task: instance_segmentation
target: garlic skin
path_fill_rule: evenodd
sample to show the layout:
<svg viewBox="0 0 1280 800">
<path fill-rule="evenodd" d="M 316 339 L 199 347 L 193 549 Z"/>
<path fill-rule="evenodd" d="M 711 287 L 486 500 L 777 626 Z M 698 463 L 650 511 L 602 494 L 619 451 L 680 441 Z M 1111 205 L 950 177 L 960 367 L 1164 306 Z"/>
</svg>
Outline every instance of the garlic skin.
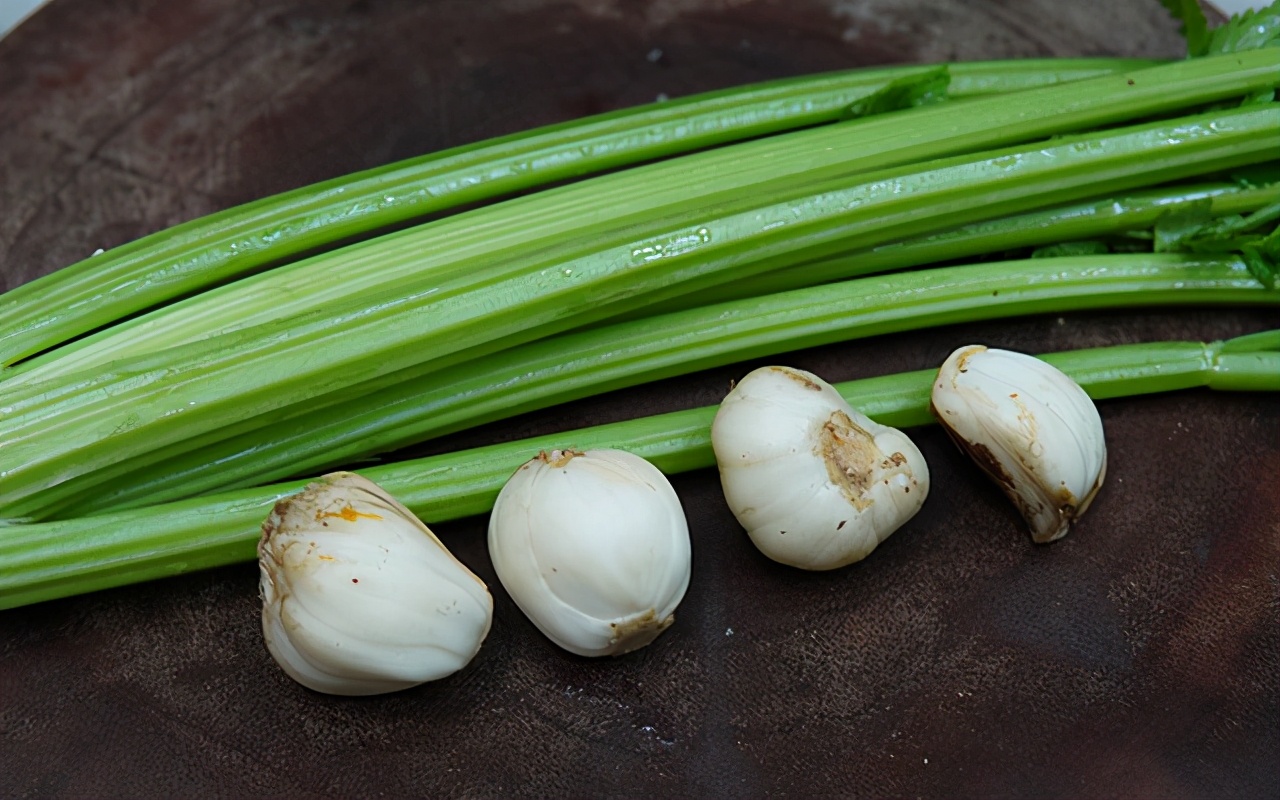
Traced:
<svg viewBox="0 0 1280 800">
<path fill-rule="evenodd" d="M 493 602 L 485 584 L 458 561 L 423 523 L 376 484 L 354 473 L 334 473 L 279 501 L 263 525 L 263 535 L 258 545 L 263 632 L 268 651 L 289 676 L 310 689 L 334 695 L 370 695 L 396 691 L 448 676 L 470 663 L 490 629 Z"/>
<path fill-rule="evenodd" d="M 810 372 L 773 365 L 755 370 L 741 380 L 721 403 L 712 426 L 712 441 L 727 505 L 758 549 L 774 561 L 808 570 L 832 570 L 860 560 L 919 511 L 929 492 L 929 475 L 926 462 L 915 444 L 901 431 L 876 423 L 850 406 L 834 388 Z"/>
<path fill-rule="evenodd" d="M 544 634 L 563 649 L 584 656 L 618 655 L 646 646 L 674 621 L 673 613 L 690 584 L 691 547 L 687 524 L 679 499 L 663 474 L 649 462 L 623 450 L 546 451 L 520 467 L 503 487 L 494 505 L 488 533 L 489 552 L 499 579 L 519 607 Z"/>
<path fill-rule="evenodd" d="M 942 365 L 931 392 L 932 412 L 954 440 L 1000 487 L 1025 517 L 1035 542 L 1048 543 L 1066 535 L 1072 522 L 1084 513 L 1104 482 L 1107 457 L 1103 426 L 1095 404 L 1077 383 L 1047 362 L 1025 354 L 973 345 L 956 349 Z"/>
</svg>

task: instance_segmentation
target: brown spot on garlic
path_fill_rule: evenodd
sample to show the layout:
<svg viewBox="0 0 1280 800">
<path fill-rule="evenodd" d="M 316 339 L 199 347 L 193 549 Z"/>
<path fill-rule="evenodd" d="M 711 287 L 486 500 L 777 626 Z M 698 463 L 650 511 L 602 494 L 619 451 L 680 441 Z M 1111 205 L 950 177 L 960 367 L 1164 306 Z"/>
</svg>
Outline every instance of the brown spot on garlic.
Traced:
<svg viewBox="0 0 1280 800">
<path fill-rule="evenodd" d="M 822 386 L 807 376 L 807 374 L 794 369 L 779 367 L 770 367 L 771 370 L 777 372 L 798 383 L 808 390 L 822 392 Z"/>
<path fill-rule="evenodd" d="M 349 522 L 354 522 L 360 519 L 369 519 L 380 520 L 384 518 L 378 514 L 370 513 L 363 513 L 356 511 L 351 505 L 346 504 L 337 512 L 318 510 L 316 514 L 316 520 L 321 521 L 325 518 L 339 518 Z"/>
<path fill-rule="evenodd" d="M 885 461 L 871 434 L 857 424 L 843 411 L 834 411 L 823 425 L 816 450 L 823 459 L 830 479 L 857 510 L 863 510 L 873 503 L 866 493 L 876 474 L 875 466 Z"/>
<path fill-rule="evenodd" d="M 564 450 L 540 451 L 536 459 L 554 468 L 562 468 L 575 458 L 584 454 L 580 451 L 571 449 Z"/>
<path fill-rule="evenodd" d="M 1062 513 L 1070 518 L 1074 518 L 1074 511 L 1078 504 L 1076 496 L 1068 489 L 1064 487 L 1060 487 L 1055 493 L 1055 497 L 1059 509 Z"/>
<path fill-rule="evenodd" d="M 1012 492 L 1015 485 L 1015 480 L 1005 469 L 999 460 L 985 444 L 968 441 L 953 430 L 944 420 L 940 419 L 940 423 L 946 432 L 962 451 L 966 452 L 981 469 L 986 474 L 1000 486 L 1002 490 L 1017 502 L 1017 498 Z"/>
<path fill-rule="evenodd" d="M 655 609 L 651 608 L 642 614 L 619 623 L 610 623 L 613 634 L 609 644 L 615 648 L 611 655 L 618 656 L 639 649 L 653 641 L 657 636 L 674 622 L 674 613 L 660 620 Z"/>
<path fill-rule="evenodd" d="M 966 373 L 968 370 L 968 360 L 974 356 L 987 350 L 986 346 L 975 345 L 964 349 L 956 357 L 955 368 L 958 373 Z"/>
<path fill-rule="evenodd" d="M 1044 510 L 1044 505 L 1033 501 L 1027 493 L 1020 492 L 1017 481 L 1009 474 L 988 447 L 981 443 L 967 442 L 957 435 L 950 436 L 998 486 L 1005 495 L 1015 506 L 1024 519 L 1032 520 L 1040 516 Z M 1033 530 L 1033 541 L 1040 543 L 1050 541 L 1066 532 L 1069 522 L 1075 518 L 1074 507 L 1069 504 L 1074 498 L 1069 491 L 1062 490 L 1059 494 L 1068 505 L 1058 507 L 1061 526 L 1056 529 L 1051 537 L 1044 536 Z M 1071 508 L 1073 513 L 1063 514 L 1064 508 Z"/>
<path fill-rule="evenodd" d="M 907 461 L 906 456 L 900 452 L 896 452 L 891 455 L 881 462 L 881 466 L 886 469 L 890 469 L 904 465 Z"/>
</svg>

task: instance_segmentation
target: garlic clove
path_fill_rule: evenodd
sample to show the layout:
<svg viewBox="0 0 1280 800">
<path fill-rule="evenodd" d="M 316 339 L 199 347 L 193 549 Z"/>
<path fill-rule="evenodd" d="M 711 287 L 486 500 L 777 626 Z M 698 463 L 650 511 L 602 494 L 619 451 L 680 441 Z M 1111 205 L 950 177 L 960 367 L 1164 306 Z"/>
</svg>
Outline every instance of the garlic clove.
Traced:
<svg viewBox="0 0 1280 800">
<path fill-rule="evenodd" d="M 1030 527 L 1034 541 L 1041 544 L 1061 538 L 1088 507 L 1104 482 L 1107 458 L 1103 426 L 1096 407 L 1085 391 L 1069 377 L 1046 362 L 1025 354 L 973 345 L 956 349 L 941 367 L 931 393 L 932 411 L 953 439 L 994 480 L 1018 508 Z"/>
<path fill-rule="evenodd" d="M 878 424 L 852 408 L 834 388 L 813 374 L 793 368 L 774 366 L 755 370 L 742 379 L 720 404 L 712 429 L 712 440 L 726 502 L 757 548 L 774 561 L 809 570 L 831 570 L 860 560 L 917 513 L 929 490 L 928 468 L 920 451 L 903 432 Z"/>
<path fill-rule="evenodd" d="M 279 501 L 263 525 L 263 535 L 258 545 L 264 640 L 270 653 L 288 675 L 311 690 L 340 695 L 367 695 L 395 691 L 445 677 L 469 663 L 487 634 L 492 620 L 492 599 L 484 583 L 459 562 L 423 523 L 375 483 L 353 473 L 334 473 Z"/>
<path fill-rule="evenodd" d="M 674 610 L 688 588 L 691 566 L 691 548 L 686 520 L 674 489 L 658 469 L 638 456 L 619 450 L 563 451 L 544 452 L 518 469 L 500 492 L 490 518 L 489 547 L 494 567 L 502 583 L 519 607 L 546 636 L 565 649 L 584 656 L 618 655 L 647 645 L 672 623 Z"/>
</svg>

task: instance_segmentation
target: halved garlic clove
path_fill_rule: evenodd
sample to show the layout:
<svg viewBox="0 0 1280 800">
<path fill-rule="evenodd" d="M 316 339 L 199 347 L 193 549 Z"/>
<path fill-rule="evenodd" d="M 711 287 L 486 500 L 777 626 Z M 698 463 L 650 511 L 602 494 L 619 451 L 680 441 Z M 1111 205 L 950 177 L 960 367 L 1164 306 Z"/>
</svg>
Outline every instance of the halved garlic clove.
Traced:
<svg viewBox="0 0 1280 800">
<path fill-rule="evenodd" d="M 929 475 L 925 460 L 913 442 L 901 431 L 878 424 L 852 408 L 835 389 L 812 373 L 786 367 L 765 367 L 749 373 L 722 401 L 712 426 L 712 441 L 726 501 L 754 543 L 769 559 L 808 570 L 829 570 L 859 561 L 919 511 L 929 491 Z"/>
<path fill-rule="evenodd" d="M 1043 543 L 1061 538 L 1085 511 L 1101 487 L 1106 471 L 1106 447 L 1102 423 L 1094 402 L 1077 383 L 1047 362 L 1021 353 L 972 345 L 955 350 L 941 367 L 931 393 L 932 412 L 957 444 L 994 480 L 1018 508 L 1029 525 L 1034 542 Z"/>
<path fill-rule="evenodd" d="M 677 495 L 663 474 L 649 462 L 627 451 L 603 450 L 544 452 L 520 467 L 503 487 L 495 503 L 489 525 L 489 552 L 499 578 L 518 606 L 544 634 L 562 648 L 583 656 L 619 655 L 646 646 L 673 622 L 673 613 L 690 584 L 691 546 L 687 523 Z"/>
<path fill-rule="evenodd" d="M 354 473 L 334 473 L 279 501 L 263 525 L 263 535 L 258 546 L 264 639 L 269 652 L 289 676 L 312 690 L 339 695 L 368 695 L 396 691 L 448 676 L 465 666 L 475 655 L 491 627 L 492 599 L 484 583 L 456 559 L 423 523 L 376 484 Z"/>
</svg>

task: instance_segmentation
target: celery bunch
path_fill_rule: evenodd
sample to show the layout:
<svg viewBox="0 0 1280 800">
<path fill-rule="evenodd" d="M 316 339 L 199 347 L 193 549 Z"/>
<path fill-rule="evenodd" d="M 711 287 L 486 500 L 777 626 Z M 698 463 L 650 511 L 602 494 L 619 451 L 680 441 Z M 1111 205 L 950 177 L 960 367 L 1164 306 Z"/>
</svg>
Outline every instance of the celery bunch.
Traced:
<svg viewBox="0 0 1280 800">
<path fill-rule="evenodd" d="M 1280 305 L 1274 282 L 1280 185 L 1268 182 L 1280 153 L 1280 48 L 1259 46 L 1257 33 L 1218 30 L 1202 56 L 1172 64 L 1101 61 L 1019 62 L 864 70 L 749 87 L 603 116 L 449 151 L 271 198 L 158 234 L 0 295 L 0 451 L 0 552 L 0 603 L 14 605 L 251 557 L 253 530 L 271 501 L 298 486 L 270 482 L 352 463 L 437 435 L 586 395 L 720 364 L 858 336 L 1019 314 L 1142 305 Z M 1190 387 L 1280 389 L 1275 333 L 1221 344 L 1163 344 L 1062 355 L 1060 365 L 1099 397 Z M 369 472 L 429 520 L 482 512 L 511 468 L 548 443 L 534 440 Z M 576 447 L 624 446 L 673 471 L 707 465 L 706 409 L 568 435 Z M 868 413 L 892 425 L 923 424 L 928 376 L 913 373 L 845 387 Z M 495 201 L 387 235 L 386 227 L 479 201 Z M 504 195 L 606 170 L 614 171 L 507 200 Z M 972 258 L 983 262 L 869 277 L 874 274 Z M 363 240 L 303 258 L 298 255 L 354 236 Z"/>
</svg>

